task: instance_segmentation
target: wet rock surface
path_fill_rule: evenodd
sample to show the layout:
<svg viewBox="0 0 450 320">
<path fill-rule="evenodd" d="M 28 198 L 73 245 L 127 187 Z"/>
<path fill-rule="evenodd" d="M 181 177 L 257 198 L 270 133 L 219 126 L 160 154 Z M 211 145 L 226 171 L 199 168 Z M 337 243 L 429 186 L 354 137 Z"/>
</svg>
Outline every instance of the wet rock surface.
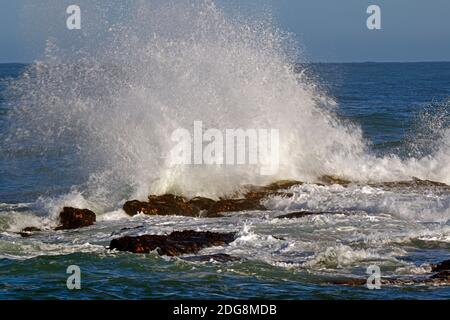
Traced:
<svg viewBox="0 0 450 320">
<path fill-rule="evenodd" d="M 196 232 L 188 230 L 190 231 L 178 231 L 174 232 L 169 235 L 146 235 L 133 237 L 127 236 L 117 239 L 112 240 L 109 247 L 111 250 L 115 250 L 136 253 L 149 253 L 156 250 L 159 255 L 172 256 L 177 256 L 187 254 L 196 254 L 201 250 L 208 247 L 227 245 L 235 240 L 237 234 L 233 233 Z"/>
<path fill-rule="evenodd" d="M 215 254 L 211 255 L 204 255 L 188 257 L 185 257 L 182 259 L 191 262 L 216 262 L 220 263 L 235 262 L 243 261 L 244 259 L 238 257 L 234 257 L 227 254 Z"/>
<path fill-rule="evenodd" d="M 133 216 L 142 213 L 146 215 L 158 215 L 165 216 L 172 215 L 192 217 L 197 217 L 214 218 L 224 216 L 220 213 L 260 210 L 267 210 L 261 203 L 261 200 L 267 197 L 276 195 L 289 196 L 293 196 L 288 192 L 282 191 L 297 185 L 302 185 L 303 182 L 292 180 L 282 180 L 271 184 L 267 186 L 245 186 L 243 191 L 243 196 L 235 195 L 235 197 L 225 199 L 215 200 L 203 197 L 196 197 L 189 200 L 183 197 L 169 194 L 158 196 L 154 195 L 150 195 L 147 202 L 135 200 L 129 201 L 124 204 L 123 209 L 128 215 Z"/>
<path fill-rule="evenodd" d="M 293 212 L 276 217 L 276 219 L 299 219 L 311 216 L 317 216 L 327 214 L 331 214 L 336 215 L 340 214 L 347 215 L 353 214 L 350 212 L 341 212 L 321 211 L 300 211 L 296 212 Z"/>
<path fill-rule="evenodd" d="M 320 178 L 319 177 L 319 182 L 320 182 L 327 185 L 339 185 L 346 186 L 352 184 L 352 181 L 340 177 L 329 175 L 325 175 Z"/>
<path fill-rule="evenodd" d="M 34 234 L 42 231 L 40 228 L 34 227 L 27 227 L 23 229 L 17 234 L 19 234 L 23 237 L 30 237 Z"/>
<path fill-rule="evenodd" d="M 135 200 L 131 201 L 125 203 L 123 207 L 124 210 L 128 215 L 133 216 L 142 213 L 146 215 L 157 215 L 166 216 L 173 215 L 194 217 L 198 215 L 200 210 L 196 207 L 188 203 L 184 197 L 177 196 L 175 195 L 168 194 L 160 196 L 149 196 L 148 202 L 143 202 Z"/>
<path fill-rule="evenodd" d="M 444 270 L 446 271 L 441 271 L 433 275 L 431 278 L 432 279 L 436 281 L 440 281 L 445 282 L 449 284 L 450 284 L 450 270 Z"/>
<path fill-rule="evenodd" d="M 221 213 L 237 211 L 260 210 L 267 210 L 264 206 L 260 204 L 260 200 L 248 199 L 230 199 L 215 201 L 211 199 L 198 197 L 188 201 L 184 198 L 171 195 L 165 195 L 163 196 L 151 196 L 148 202 L 143 202 L 135 200 L 126 202 L 123 208 L 128 215 L 133 216 L 142 213 L 146 215 L 151 215 L 168 216 L 172 215 L 176 216 L 197 217 L 213 218 L 222 217 Z"/>
<path fill-rule="evenodd" d="M 437 264 L 433 264 L 431 265 L 432 269 L 433 272 L 437 272 L 448 271 L 450 270 L 450 260 L 446 260 Z"/>
<path fill-rule="evenodd" d="M 96 214 L 88 209 L 80 209 L 69 207 L 65 207 L 60 214 L 60 226 L 54 230 L 67 230 L 76 229 L 93 225 L 96 221 Z"/>
<path fill-rule="evenodd" d="M 230 212 L 248 211 L 257 210 L 267 210 L 260 202 L 258 199 L 227 199 L 225 200 L 220 200 L 214 203 L 208 212 L 208 214 L 213 215 L 221 213 Z"/>
<path fill-rule="evenodd" d="M 287 192 L 283 191 L 295 186 L 303 185 L 304 183 L 300 181 L 294 180 L 281 180 L 266 186 L 252 186 L 252 185 L 244 187 L 245 193 L 245 198 L 255 200 L 261 200 L 270 196 L 278 196 L 276 195 L 285 196 L 292 196 L 292 193 Z"/>
<path fill-rule="evenodd" d="M 332 214 L 339 214 L 341 213 L 331 212 L 316 212 L 304 211 L 300 211 L 298 212 L 294 212 L 276 217 L 276 219 L 297 219 L 306 217 L 311 216 L 319 215 Z"/>
</svg>

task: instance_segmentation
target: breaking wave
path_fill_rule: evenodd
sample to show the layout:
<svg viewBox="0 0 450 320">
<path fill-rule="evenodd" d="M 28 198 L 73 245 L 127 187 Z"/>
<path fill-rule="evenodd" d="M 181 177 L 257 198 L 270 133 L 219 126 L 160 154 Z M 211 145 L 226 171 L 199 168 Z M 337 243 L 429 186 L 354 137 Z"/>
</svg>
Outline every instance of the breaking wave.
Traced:
<svg viewBox="0 0 450 320">
<path fill-rule="evenodd" d="M 126 14 L 109 24 L 93 49 L 91 43 L 73 52 L 59 45 L 57 39 L 49 40 L 45 57 L 31 65 L 19 80 L 11 83 L 9 92 L 20 101 L 11 116 L 9 136 L 4 143 L 18 147 L 40 146 L 42 156 L 55 155 L 74 169 L 75 174 L 86 177 L 86 184 L 81 187 L 84 196 L 95 204 L 114 204 L 131 197 L 143 198 L 150 193 L 174 192 L 215 197 L 235 191 L 243 183 L 260 183 L 282 178 L 312 181 L 325 174 L 331 174 L 358 181 L 373 181 L 407 179 L 413 176 L 450 183 L 450 131 L 441 130 L 441 146 L 429 155 L 418 158 L 402 159 L 395 155 L 380 157 L 372 155 L 359 127 L 339 120 L 334 111 L 336 105 L 305 72 L 295 70 L 296 63 L 303 60 L 291 36 L 276 28 L 269 15 L 250 17 L 231 17 L 210 1 L 152 1 L 151 5 L 142 1 L 132 1 Z M 205 128 L 228 129 L 280 129 L 280 170 L 276 176 L 262 177 L 258 166 L 171 166 L 170 151 L 174 144 L 170 137 L 173 131 L 180 128 L 192 129 L 194 121 L 202 121 Z"/>
</svg>

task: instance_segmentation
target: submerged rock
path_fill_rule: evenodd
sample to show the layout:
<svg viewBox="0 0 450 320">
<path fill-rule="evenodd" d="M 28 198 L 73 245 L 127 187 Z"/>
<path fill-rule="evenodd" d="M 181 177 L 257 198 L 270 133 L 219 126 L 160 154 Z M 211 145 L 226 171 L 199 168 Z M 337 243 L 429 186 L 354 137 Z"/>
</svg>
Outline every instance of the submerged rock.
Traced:
<svg viewBox="0 0 450 320">
<path fill-rule="evenodd" d="M 211 255 L 205 255 L 186 257 L 182 259 L 191 262 L 219 262 L 219 263 L 236 262 L 243 261 L 244 259 L 243 258 L 235 257 L 231 256 L 227 254 L 215 254 Z"/>
<path fill-rule="evenodd" d="M 23 229 L 17 234 L 19 234 L 23 237 L 31 237 L 34 233 L 43 231 L 39 228 L 35 227 L 27 227 Z"/>
<path fill-rule="evenodd" d="M 303 218 L 309 216 L 325 214 L 329 214 L 329 212 L 314 212 L 303 211 L 299 212 L 295 212 L 283 215 L 276 217 L 276 219 L 292 219 Z"/>
<path fill-rule="evenodd" d="M 207 198 L 201 197 L 197 197 L 187 201 L 185 198 L 172 195 L 164 195 L 162 196 L 150 196 L 148 202 L 144 202 L 135 200 L 126 202 L 123 207 L 124 211 L 131 216 L 141 213 L 148 215 L 171 216 L 203 217 L 210 218 L 222 217 L 221 213 L 255 210 L 267 210 L 261 203 L 259 199 L 224 199 L 217 201 Z"/>
<path fill-rule="evenodd" d="M 149 253 L 156 250 L 159 255 L 173 256 L 177 256 L 185 254 L 195 254 L 207 247 L 227 245 L 235 240 L 236 234 L 234 233 L 219 233 L 207 232 L 185 231 L 172 232 L 170 235 L 146 235 L 134 237 L 130 237 L 128 236 L 112 240 L 109 249 L 143 254 L 144 253 Z"/>
<path fill-rule="evenodd" d="M 69 207 L 65 207 L 60 214 L 60 221 L 61 225 L 54 230 L 63 230 L 76 229 L 93 225 L 96 221 L 96 217 L 95 213 L 87 209 L 80 209 Z"/>
<path fill-rule="evenodd" d="M 323 175 L 319 180 L 319 181 L 328 185 L 339 185 L 346 186 L 351 184 L 353 182 L 351 181 L 340 177 L 329 175 Z"/>
<path fill-rule="evenodd" d="M 431 279 L 446 282 L 450 284 L 450 270 L 445 270 L 437 273 L 432 276 Z"/>
<path fill-rule="evenodd" d="M 113 231 L 111 234 L 111 236 L 114 236 L 119 235 L 126 232 L 134 230 L 137 230 L 145 228 L 145 226 L 143 225 L 138 225 L 140 226 L 130 227 L 125 227 L 117 231 Z"/>
<path fill-rule="evenodd" d="M 431 265 L 433 273 L 434 272 L 449 271 L 450 269 L 450 260 L 446 260 L 437 264 L 433 264 Z"/>
<path fill-rule="evenodd" d="M 231 212 L 249 211 L 256 210 L 267 210 L 262 204 L 261 206 L 260 200 L 256 199 L 226 199 L 224 200 L 220 200 L 214 203 L 208 212 L 209 215 L 212 215 L 220 213 Z"/>
</svg>

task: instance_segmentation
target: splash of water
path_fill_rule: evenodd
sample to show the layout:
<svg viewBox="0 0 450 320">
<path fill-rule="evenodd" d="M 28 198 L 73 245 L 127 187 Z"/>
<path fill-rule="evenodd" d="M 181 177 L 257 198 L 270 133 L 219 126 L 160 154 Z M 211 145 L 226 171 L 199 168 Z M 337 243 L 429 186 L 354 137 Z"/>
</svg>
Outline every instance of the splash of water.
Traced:
<svg viewBox="0 0 450 320">
<path fill-rule="evenodd" d="M 72 158 L 79 173 L 91 177 L 86 187 L 90 197 L 98 202 L 112 202 L 131 197 L 143 198 L 150 193 L 181 192 L 187 195 L 203 195 L 215 197 L 235 191 L 243 183 L 259 183 L 280 178 L 312 180 L 324 174 L 333 174 L 357 180 L 394 180 L 416 176 L 450 183 L 449 148 L 437 150 L 435 156 L 403 161 L 396 156 L 377 158 L 369 153 L 359 128 L 341 122 L 333 113 L 334 104 L 306 75 L 294 71 L 294 66 L 299 59 L 288 35 L 275 28 L 269 19 L 231 18 L 210 1 L 161 1 L 150 4 L 135 1 L 128 17 L 111 24 L 105 37 L 94 49 L 90 46 L 82 47 L 75 53 L 63 51 L 53 40 L 48 42 L 45 58 L 33 64 L 21 78 L 11 85 L 11 92 L 21 98 L 13 115 L 10 142 L 21 145 L 38 144 L 45 155 L 56 150 Z M 173 131 L 180 128 L 191 128 L 195 121 L 202 121 L 205 127 L 222 130 L 238 128 L 249 129 L 280 129 L 280 170 L 277 176 L 266 178 L 260 176 L 260 168 L 256 166 L 197 166 L 171 167 L 169 155 L 173 144 L 170 138 Z"/>
</svg>

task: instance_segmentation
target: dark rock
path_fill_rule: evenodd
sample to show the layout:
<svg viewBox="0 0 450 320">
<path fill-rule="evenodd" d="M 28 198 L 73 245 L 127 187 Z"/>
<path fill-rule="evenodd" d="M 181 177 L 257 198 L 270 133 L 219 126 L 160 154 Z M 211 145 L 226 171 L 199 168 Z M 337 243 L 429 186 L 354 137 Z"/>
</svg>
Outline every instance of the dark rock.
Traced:
<svg viewBox="0 0 450 320">
<path fill-rule="evenodd" d="M 187 203 L 196 207 L 200 210 L 208 210 L 214 205 L 216 201 L 213 200 L 208 198 L 202 197 L 195 197 L 187 202 Z"/>
<path fill-rule="evenodd" d="M 76 229 L 89 226 L 94 224 L 96 220 L 96 216 L 95 213 L 87 209 L 78 209 L 69 207 L 65 207 L 60 214 L 60 221 L 61 225 L 54 230 L 63 230 Z"/>
<path fill-rule="evenodd" d="M 171 194 L 166 194 L 162 195 L 158 195 L 160 196 L 155 195 L 151 195 L 148 197 L 149 203 L 156 205 L 160 204 L 161 205 L 177 203 L 185 203 L 187 199 L 181 196 L 179 196 Z"/>
<path fill-rule="evenodd" d="M 197 197 L 192 199 L 187 203 L 198 209 L 200 213 L 199 216 L 205 218 L 219 218 L 224 216 L 218 212 L 212 211 L 211 209 L 216 203 L 217 202 L 213 200 L 208 198 L 201 197 Z"/>
<path fill-rule="evenodd" d="M 219 263 L 236 262 L 243 261 L 244 259 L 236 257 L 231 256 L 227 254 L 216 254 L 212 255 L 205 255 L 186 257 L 182 259 L 191 262 L 219 262 Z"/>
<path fill-rule="evenodd" d="M 35 227 L 27 227 L 23 229 L 22 232 L 38 232 L 43 231 L 39 228 Z"/>
<path fill-rule="evenodd" d="M 436 279 L 450 281 L 450 270 L 445 270 L 437 273 L 432 276 L 431 279 Z"/>
<path fill-rule="evenodd" d="M 247 199 L 260 200 L 267 197 L 272 196 L 285 196 L 290 197 L 294 194 L 290 193 L 280 191 L 288 189 L 292 187 L 304 184 L 303 182 L 294 180 L 281 180 L 266 186 L 252 186 L 252 185 L 244 187 L 245 191 L 245 198 Z"/>
<path fill-rule="evenodd" d="M 146 235 L 135 237 L 127 237 L 111 240 L 110 247 L 111 250 L 115 249 L 119 251 L 125 251 L 135 253 L 149 253 L 155 250 L 159 255 L 176 256 L 186 254 L 195 254 L 205 248 L 213 246 L 221 246 L 226 245 L 235 240 L 236 234 L 234 233 L 219 233 L 207 232 L 186 231 L 174 232 L 169 235 Z"/>
<path fill-rule="evenodd" d="M 42 231 L 40 228 L 34 227 L 26 227 L 17 234 L 19 234 L 23 237 L 31 237 L 33 234 L 34 233 Z"/>
<path fill-rule="evenodd" d="M 133 216 L 138 215 L 136 214 L 142 213 L 146 214 L 147 206 L 148 208 L 148 203 L 139 201 L 137 200 L 131 200 L 133 201 L 129 201 L 124 204 L 123 209 L 128 215 Z"/>
<path fill-rule="evenodd" d="M 450 260 L 446 260 L 442 262 L 437 264 L 433 264 L 431 265 L 433 273 L 434 272 L 446 271 L 450 270 Z"/>
<path fill-rule="evenodd" d="M 18 233 L 21 237 L 26 238 L 28 238 L 32 236 L 34 234 L 27 232 L 20 232 Z"/>
<path fill-rule="evenodd" d="M 328 185 L 339 185 L 346 186 L 352 183 L 350 180 L 344 179 L 339 177 L 328 175 L 324 175 L 318 180 Z"/>
<path fill-rule="evenodd" d="M 142 213 L 146 215 L 156 215 L 167 216 L 171 215 L 184 216 L 194 217 L 199 215 L 200 209 L 193 205 L 188 203 L 185 198 L 169 194 L 159 196 L 149 196 L 149 201 L 145 202 L 137 201 L 137 200 L 126 202 L 123 207 L 124 210 L 128 215 L 133 216 Z"/>
<path fill-rule="evenodd" d="M 312 212 L 302 211 L 300 212 L 295 212 L 284 215 L 282 215 L 275 218 L 280 219 L 292 219 L 303 218 L 309 216 L 324 214 L 328 214 L 325 212 Z"/>
<path fill-rule="evenodd" d="M 262 205 L 261 205 L 259 200 L 251 199 L 227 199 L 225 200 L 220 200 L 214 203 L 208 212 L 208 215 L 213 215 L 218 213 L 231 212 L 249 211 L 256 210 L 268 210 Z"/>
<path fill-rule="evenodd" d="M 294 219 L 303 218 L 309 216 L 331 214 L 337 215 L 338 214 L 349 215 L 352 213 L 348 212 L 329 212 L 325 211 L 321 212 L 299 211 L 301 212 L 295 212 L 284 215 L 282 215 L 275 218 L 280 219 Z"/>
<path fill-rule="evenodd" d="M 267 186 L 248 186 L 244 187 L 245 198 L 238 198 L 222 199 L 218 201 L 203 197 L 198 197 L 188 200 L 184 197 L 168 194 L 159 196 L 153 195 L 149 196 L 148 202 L 135 200 L 126 202 L 123 207 L 124 211 L 131 216 L 141 213 L 148 215 L 175 215 L 193 217 L 205 217 L 209 218 L 222 217 L 220 213 L 238 211 L 261 210 L 266 210 L 266 208 L 260 204 L 260 200 L 266 197 L 275 195 L 292 196 L 292 194 L 280 191 L 294 186 L 303 184 L 303 182 L 291 180 L 282 180 L 271 184 Z"/>
</svg>

